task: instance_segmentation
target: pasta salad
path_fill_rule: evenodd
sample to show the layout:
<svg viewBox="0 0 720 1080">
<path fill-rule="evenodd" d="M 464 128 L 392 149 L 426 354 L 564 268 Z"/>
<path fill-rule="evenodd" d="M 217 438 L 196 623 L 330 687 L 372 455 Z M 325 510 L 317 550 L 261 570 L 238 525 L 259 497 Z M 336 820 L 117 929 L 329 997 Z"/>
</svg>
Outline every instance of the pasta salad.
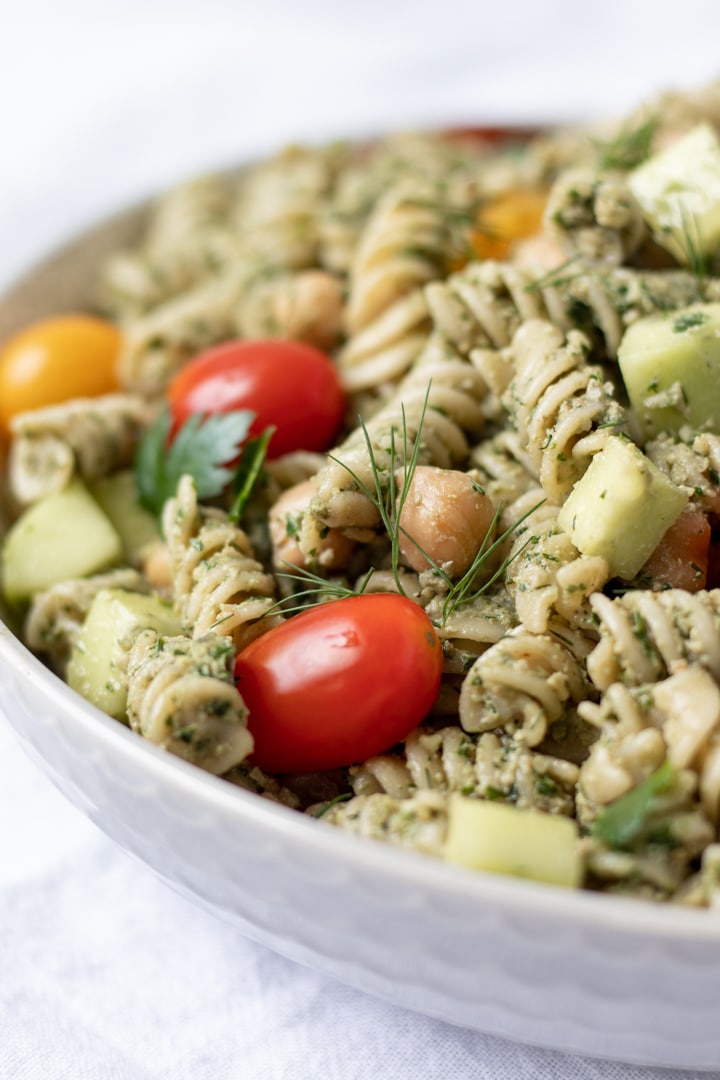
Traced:
<svg viewBox="0 0 720 1080">
<path fill-rule="evenodd" d="M 621 120 L 590 128 L 526 133 L 485 129 L 388 136 L 370 143 L 291 148 L 238 174 L 193 180 L 156 201 L 142 238 L 101 265 L 91 310 L 57 314 L 0 344 L 2 595 L 22 640 L 81 695 L 152 743 L 234 784 L 345 830 L 472 868 L 704 908 L 720 903 L 720 83 L 695 93 L 667 94 Z"/>
</svg>

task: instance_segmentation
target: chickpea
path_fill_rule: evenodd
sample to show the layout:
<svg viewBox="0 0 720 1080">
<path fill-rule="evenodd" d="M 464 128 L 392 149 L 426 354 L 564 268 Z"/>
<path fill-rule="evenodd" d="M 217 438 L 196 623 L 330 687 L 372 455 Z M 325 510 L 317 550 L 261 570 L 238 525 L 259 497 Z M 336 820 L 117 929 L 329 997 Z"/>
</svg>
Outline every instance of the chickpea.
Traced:
<svg viewBox="0 0 720 1080">
<path fill-rule="evenodd" d="M 469 568 L 492 524 L 495 511 L 492 501 L 474 486 L 470 477 L 464 472 L 419 465 L 415 470 L 399 521 L 401 528 L 399 543 L 402 556 L 409 566 L 419 572 L 430 566 L 420 548 L 452 577 L 459 577 Z"/>
<path fill-rule="evenodd" d="M 302 513 L 307 510 L 315 493 L 315 488 L 312 480 L 306 480 L 284 491 L 270 510 L 269 521 L 269 530 L 273 548 L 273 563 L 277 569 L 287 568 L 287 563 L 301 569 L 306 568 L 306 561 L 295 536 L 298 522 Z M 346 564 L 355 548 L 356 544 L 337 529 L 331 528 L 323 539 L 317 552 L 316 561 L 322 567 L 329 570 L 339 569 Z"/>
<path fill-rule="evenodd" d="M 172 584 L 172 575 L 170 566 L 168 545 L 162 541 L 158 541 L 147 548 L 143 556 L 142 563 L 142 574 L 154 588 L 161 589 L 171 588 Z"/>
</svg>

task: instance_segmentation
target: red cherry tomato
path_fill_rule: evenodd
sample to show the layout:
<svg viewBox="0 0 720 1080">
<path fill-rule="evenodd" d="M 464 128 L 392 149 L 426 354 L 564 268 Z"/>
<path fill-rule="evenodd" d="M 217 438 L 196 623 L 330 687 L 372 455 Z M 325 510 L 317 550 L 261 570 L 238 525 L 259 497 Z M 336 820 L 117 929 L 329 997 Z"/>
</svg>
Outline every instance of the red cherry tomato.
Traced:
<svg viewBox="0 0 720 1080">
<path fill-rule="evenodd" d="M 344 410 L 344 398 L 337 371 L 329 358 L 317 349 L 300 342 L 270 340 L 266 341 L 231 341 L 200 354 L 182 369 L 170 385 L 168 393 L 174 431 L 193 413 L 215 413 L 246 409 L 256 414 L 248 437 L 256 436 L 271 424 L 277 428 L 270 445 L 269 457 L 277 457 L 297 449 L 324 451 L 332 445 L 341 423 Z"/>
<path fill-rule="evenodd" d="M 237 658 L 235 672 L 238 688 L 249 709 L 248 726 L 256 742 L 251 761 L 269 772 L 310 772 L 349 765 L 385 751 L 404 738 L 423 720 L 436 698 L 442 673 L 442 648 L 433 627 L 423 610 L 408 598 L 393 594 L 372 594 L 328 602 L 292 618 L 252 642 Z"/>
</svg>

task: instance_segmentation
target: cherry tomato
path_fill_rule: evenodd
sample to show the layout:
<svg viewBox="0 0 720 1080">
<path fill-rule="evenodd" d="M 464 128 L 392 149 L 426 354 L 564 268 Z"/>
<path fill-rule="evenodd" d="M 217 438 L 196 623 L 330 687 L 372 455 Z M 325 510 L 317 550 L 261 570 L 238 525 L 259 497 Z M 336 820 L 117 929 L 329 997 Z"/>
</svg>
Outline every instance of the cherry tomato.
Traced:
<svg viewBox="0 0 720 1080">
<path fill-rule="evenodd" d="M 655 587 L 678 588 L 691 592 L 696 592 L 705 589 L 707 584 L 711 534 L 711 528 L 706 514 L 694 507 L 688 505 L 670 527 L 642 569 L 641 575 L 651 579 Z"/>
<path fill-rule="evenodd" d="M 79 397 L 93 397 L 117 390 L 116 363 L 122 339 L 118 328 L 104 320 L 90 316 L 73 314 L 55 317 L 32 324 L 12 338 L 0 351 L 0 427 L 7 435 L 11 418 L 19 413 Z"/>
<path fill-rule="evenodd" d="M 200 354 L 180 371 L 168 389 L 174 431 L 193 413 L 216 413 L 248 408 L 256 414 L 248 436 L 256 436 L 271 424 L 277 427 L 269 449 L 269 457 L 277 457 L 297 449 L 323 451 L 331 446 L 342 420 L 344 409 L 344 396 L 335 367 L 325 354 L 306 344 L 290 341 L 269 340 L 265 341 L 231 341 Z"/>
<path fill-rule="evenodd" d="M 442 648 L 433 627 L 423 610 L 411 600 L 397 594 L 372 594 L 328 602 L 287 620 L 250 644 L 237 658 L 235 672 L 238 688 L 249 710 L 248 726 L 256 741 L 252 761 L 262 768 L 275 773 L 316 771 L 349 765 L 385 751 L 404 738 L 423 720 L 436 698 L 442 673 Z"/>
</svg>

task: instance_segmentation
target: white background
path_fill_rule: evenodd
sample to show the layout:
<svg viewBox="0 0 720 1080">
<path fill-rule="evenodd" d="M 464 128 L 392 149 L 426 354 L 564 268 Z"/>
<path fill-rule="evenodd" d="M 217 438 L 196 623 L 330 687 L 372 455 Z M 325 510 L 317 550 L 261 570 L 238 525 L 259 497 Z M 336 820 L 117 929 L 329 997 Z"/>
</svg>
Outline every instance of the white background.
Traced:
<svg viewBox="0 0 720 1080">
<path fill-rule="evenodd" d="M 274 148 L 283 142 L 447 122 L 564 120 L 620 113 L 666 86 L 697 86 L 720 75 L 720 4 L 708 2 L 516 2 L 295 0 L 177 2 L 0 0 L 0 285 L 86 222 L 183 176 Z M 0 1078 L 118 1080 L 246 1077 L 321 1080 L 495 1077 L 636 1080 L 651 1073 L 540 1052 L 462 1031 L 391 1008 L 273 956 L 178 898 L 120 852 L 61 799 L 22 754 L 9 730 L 0 724 Z"/>
</svg>

